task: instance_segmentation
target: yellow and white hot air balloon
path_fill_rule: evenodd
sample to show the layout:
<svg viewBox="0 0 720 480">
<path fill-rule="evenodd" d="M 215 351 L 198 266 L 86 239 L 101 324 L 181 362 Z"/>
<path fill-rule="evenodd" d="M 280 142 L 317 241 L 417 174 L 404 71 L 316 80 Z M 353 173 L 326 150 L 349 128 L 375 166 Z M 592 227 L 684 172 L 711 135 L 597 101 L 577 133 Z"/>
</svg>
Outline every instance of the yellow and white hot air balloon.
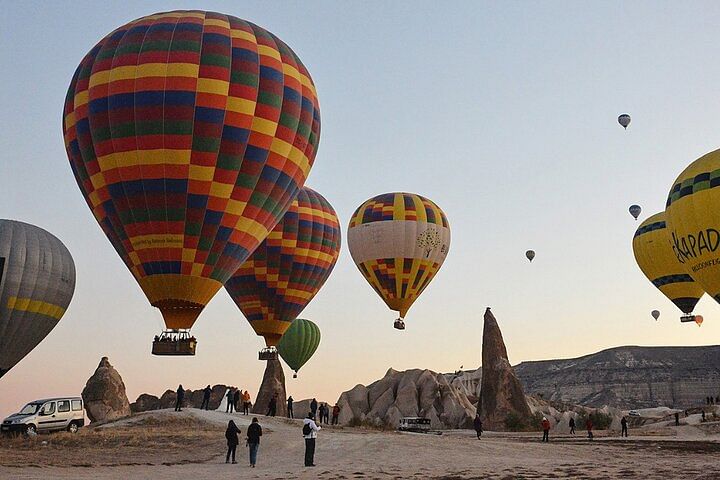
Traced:
<svg viewBox="0 0 720 480">
<path fill-rule="evenodd" d="M 405 329 L 404 321 L 407 311 L 433 278 L 443 263 L 449 251 L 450 239 L 450 229 L 446 216 L 434 202 L 417 194 L 397 192 L 379 195 L 366 201 L 356 210 L 351 219 L 348 231 L 348 245 L 353 259 L 363 275 L 391 310 L 399 311 L 400 317 L 395 322 L 395 329 Z"/>
</svg>

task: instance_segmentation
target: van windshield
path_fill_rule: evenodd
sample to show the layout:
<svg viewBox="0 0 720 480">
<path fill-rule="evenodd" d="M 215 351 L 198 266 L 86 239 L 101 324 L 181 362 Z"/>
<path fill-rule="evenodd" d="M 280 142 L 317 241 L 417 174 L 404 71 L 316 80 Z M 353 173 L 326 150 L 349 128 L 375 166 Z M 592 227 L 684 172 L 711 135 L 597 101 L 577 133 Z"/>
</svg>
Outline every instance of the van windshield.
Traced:
<svg viewBox="0 0 720 480">
<path fill-rule="evenodd" d="M 19 414 L 23 415 L 27 415 L 36 414 L 39 409 L 41 406 L 41 404 L 34 403 L 30 403 L 25 406 L 19 413 Z"/>
</svg>

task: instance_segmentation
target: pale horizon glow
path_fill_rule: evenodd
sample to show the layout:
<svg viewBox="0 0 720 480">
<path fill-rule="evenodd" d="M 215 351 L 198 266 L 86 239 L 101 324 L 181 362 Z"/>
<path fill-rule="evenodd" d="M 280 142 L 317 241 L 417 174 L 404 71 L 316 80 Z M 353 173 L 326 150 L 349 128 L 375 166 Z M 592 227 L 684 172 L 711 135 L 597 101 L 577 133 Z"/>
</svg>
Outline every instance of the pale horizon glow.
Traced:
<svg viewBox="0 0 720 480">
<path fill-rule="evenodd" d="M 143 392 L 158 395 L 180 384 L 193 390 L 220 383 L 249 389 L 254 400 L 265 365 L 256 358 L 262 344 L 223 289 L 208 305 L 192 332 L 200 340 L 195 358 L 163 358 L 150 355 L 151 340 L 163 327 L 159 311 L 151 307 L 90 213 L 73 178 L 62 140 L 61 112 L 70 77 L 85 53 L 103 36 L 129 20 L 158 11 L 195 8 L 219 11 L 252 21 L 276 34 L 293 48 L 311 73 L 318 91 L 322 121 L 319 151 L 307 184 L 327 198 L 342 219 L 343 247 L 337 266 L 324 288 L 300 316 L 317 322 L 323 334 L 320 348 L 295 380 L 286 366 L 287 389 L 296 400 L 312 397 L 333 403 L 342 391 L 380 379 L 388 369 L 428 368 L 442 373 L 481 365 L 482 312 L 490 305 L 501 327 L 512 365 L 522 361 L 574 357 L 621 345 L 716 345 L 720 336 L 720 305 L 705 296 L 695 310 L 706 318 L 701 328 L 679 322 L 680 312 L 642 275 L 633 258 L 631 241 L 639 222 L 663 209 L 672 182 L 691 161 L 720 146 L 719 4 L 715 2 L 460 2 L 449 5 L 432 2 L 174 1 L 7 3 L 0 12 L 0 59 L 6 67 L 0 90 L 0 149 L 2 157 L 0 217 L 36 224 L 60 238 L 74 256 L 77 270 L 76 294 L 64 318 L 43 342 L 0 380 L 0 417 L 39 397 L 78 395 L 104 355 L 122 375 L 131 403 Z M 367 198 L 390 191 L 409 191 L 429 197 L 445 211 L 453 238 L 445 265 L 408 314 L 404 333 L 391 328 L 396 312 L 389 311 L 357 270 L 347 250 L 347 226 L 352 212 Z M 633 120 L 626 132 L 616 121 L 620 113 L 629 113 Z M 635 222 L 626 209 L 637 202 L 644 210 Z M 531 264 L 524 256 L 529 248 L 538 254 Z M 649 314 L 655 308 L 662 313 L 657 323 Z"/>
</svg>

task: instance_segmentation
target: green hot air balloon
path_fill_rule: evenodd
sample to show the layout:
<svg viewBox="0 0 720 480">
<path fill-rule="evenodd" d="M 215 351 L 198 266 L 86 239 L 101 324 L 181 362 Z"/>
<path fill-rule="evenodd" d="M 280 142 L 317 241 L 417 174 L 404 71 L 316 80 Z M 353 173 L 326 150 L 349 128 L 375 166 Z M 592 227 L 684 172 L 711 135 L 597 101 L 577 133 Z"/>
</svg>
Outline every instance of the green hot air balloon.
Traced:
<svg viewBox="0 0 720 480">
<path fill-rule="evenodd" d="M 317 349 L 319 345 L 321 337 L 320 331 L 317 325 L 311 321 L 304 319 L 295 319 L 280 340 L 277 346 L 277 350 L 283 359 L 294 372 L 293 378 L 297 378 L 297 371 L 310 359 Z"/>
</svg>

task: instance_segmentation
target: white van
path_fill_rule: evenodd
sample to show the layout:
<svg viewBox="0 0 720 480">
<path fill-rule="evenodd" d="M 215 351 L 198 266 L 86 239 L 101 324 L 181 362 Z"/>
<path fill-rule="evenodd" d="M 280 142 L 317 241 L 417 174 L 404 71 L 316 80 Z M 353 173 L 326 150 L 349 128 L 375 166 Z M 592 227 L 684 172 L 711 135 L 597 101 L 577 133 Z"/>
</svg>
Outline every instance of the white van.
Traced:
<svg viewBox="0 0 720 480">
<path fill-rule="evenodd" d="M 431 425 L 431 420 L 426 418 L 420 417 L 404 417 L 399 421 L 398 431 L 406 431 L 420 433 L 429 433 Z"/>
<path fill-rule="evenodd" d="M 74 433 L 83 426 L 85 421 L 84 417 L 83 402 L 81 397 L 59 397 L 33 401 L 24 406 L 21 411 L 4 419 L 0 427 L 0 433 L 24 433 L 29 434 L 65 430 Z"/>
</svg>

